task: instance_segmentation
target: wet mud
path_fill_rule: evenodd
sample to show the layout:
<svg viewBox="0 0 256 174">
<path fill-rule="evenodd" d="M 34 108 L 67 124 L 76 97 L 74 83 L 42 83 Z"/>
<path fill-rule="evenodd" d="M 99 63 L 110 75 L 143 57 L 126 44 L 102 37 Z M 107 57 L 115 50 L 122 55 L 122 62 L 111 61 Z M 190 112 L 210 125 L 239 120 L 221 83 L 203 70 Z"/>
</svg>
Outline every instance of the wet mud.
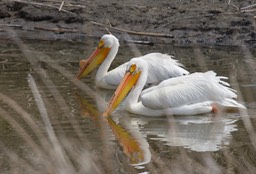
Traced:
<svg viewBox="0 0 256 174">
<path fill-rule="evenodd" d="M 83 41 L 90 37 L 99 37 L 105 33 L 110 32 L 120 38 L 120 40 L 133 41 L 140 43 L 148 44 L 161 43 L 165 44 L 184 45 L 244 45 L 255 46 L 256 38 L 254 11 L 254 7 L 252 1 L 239 1 L 209 0 L 205 1 L 195 0 L 186 1 L 176 0 L 171 1 L 167 0 L 160 1 L 150 0 L 144 0 L 140 1 L 132 0 L 127 1 L 109 0 L 102 1 L 96 0 L 92 1 L 86 0 L 71 0 L 67 1 L 55 0 L 37 0 L 33 1 L 25 0 L 4 0 L 0 2 L 0 38 L 6 38 L 11 37 L 7 30 L 14 30 L 18 37 L 26 39 L 53 40 Z M 127 37 L 126 33 L 130 34 Z"/>
</svg>

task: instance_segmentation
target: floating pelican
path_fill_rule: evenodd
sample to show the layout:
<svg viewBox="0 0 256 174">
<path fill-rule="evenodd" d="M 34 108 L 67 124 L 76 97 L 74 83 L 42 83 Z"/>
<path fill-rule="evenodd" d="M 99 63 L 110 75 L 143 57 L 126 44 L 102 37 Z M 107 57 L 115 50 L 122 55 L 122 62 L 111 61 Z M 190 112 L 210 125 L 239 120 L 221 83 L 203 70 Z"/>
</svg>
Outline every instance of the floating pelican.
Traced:
<svg viewBox="0 0 256 174">
<path fill-rule="evenodd" d="M 234 90 L 230 88 L 228 83 L 221 80 L 226 78 L 224 77 L 218 77 L 212 70 L 204 73 L 194 73 L 190 75 L 173 78 L 163 81 L 159 85 L 148 88 L 142 91 L 148 76 L 148 63 L 141 59 L 132 59 L 129 63 L 129 67 L 125 75 L 120 84 L 117 88 L 111 100 L 107 109 L 103 115 L 108 116 L 120 103 L 126 96 L 131 89 L 132 89 L 127 98 L 124 104 L 125 109 L 130 112 L 135 114 L 147 116 L 160 116 L 168 114 L 179 115 L 194 115 L 216 111 L 216 104 L 230 109 L 235 108 L 243 108 L 245 107 L 233 99 L 237 97 Z"/>
<path fill-rule="evenodd" d="M 75 78 L 80 79 L 85 76 L 93 70 L 99 65 L 100 65 L 96 75 L 96 86 L 99 87 L 109 89 L 116 89 L 122 78 L 125 73 L 126 67 L 127 69 L 128 62 L 127 62 L 108 72 L 110 66 L 118 51 L 119 45 L 118 39 L 114 36 L 109 34 L 105 34 L 100 40 L 97 48 L 89 58 L 85 60 L 81 60 L 79 64 L 80 70 Z M 189 72 L 183 68 L 181 63 L 174 59 L 174 57 L 166 54 L 156 53 L 150 53 L 135 59 L 142 59 L 146 61 L 148 65 L 148 70 L 149 75 L 146 84 L 155 84 L 169 78 L 189 74 Z"/>
</svg>

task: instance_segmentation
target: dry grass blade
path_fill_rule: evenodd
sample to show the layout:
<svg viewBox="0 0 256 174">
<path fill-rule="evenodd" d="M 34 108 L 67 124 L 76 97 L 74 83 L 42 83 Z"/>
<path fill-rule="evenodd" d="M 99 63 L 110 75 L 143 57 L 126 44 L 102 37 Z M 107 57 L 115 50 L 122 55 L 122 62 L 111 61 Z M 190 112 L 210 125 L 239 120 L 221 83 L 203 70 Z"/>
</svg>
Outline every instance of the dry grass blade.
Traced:
<svg viewBox="0 0 256 174">
<path fill-rule="evenodd" d="M 44 156 L 44 153 L 40 148 L 35 142 L 32 138 L 22 126 L 14 119 L 13 119 L 11 115 L 1 107 L 0 108 L 0 112 L 1 118 L 2 118 L 12 126 L 15 131 L 19 134 L 30 147 L 34 152 L 40 156 L 41 156 L 42 159 L 44 159 L 43 154 Z M 8 99 L 8 97 L 3 97 L 2 93 L 1 95 L 1 99 L 5 99 L 4 100 Z M 42 136 L 39 136 L 39 138 L 42 138 Z"/>
<path fill-rule="evenodd" d="M 85 84 L 80 81 L 75 81 L 75 75 L 63 67 L 58 64 L 58 62 L 57 62 L 46 55 L 36 51 L 33 52 L 31 49 L 27 48 L 25 44 L 21 41 L 14 31 L 10 29 L 8 30 L 6 29 L 8 33 L 9 34 L 28 60 L 35 69 L 36 70 L 38 70 L 38 61 L 46 62 L 48 65 L 57 71 L 65 77 L 70 81 L 74 83 L 77 87 L 87 94 L 87 95 L 93 99 L 95 99 L 95 92 L 92 90 Z"/>
<path fill-rule="evenodd" d="M 68 118 L 73 118 L 66 114 L 71 113 L 65 101 L 61 95 L 58 91 L 53 83 L 50 79 L 48 75 L 43 69 L 38 67 L 38 62 L 40 61 L 45 62 L 51 66 L 53 68 L 58 71 L 64 76 L 74 83 L 89 96 L 94 99 L 95 93 L 95 92 L 91 90 L 88 86 L 83 83 L 79 81 L 75 82 L 74 79 L 74 75 L 62 67 L 55 61 L 54 61 L 47 56 L 41 53 L 34 51 L 32 51 L 32 49 L 27 47 L 16 35 L 12 30 L 9 30 L 10 35 L 14 36 L 14 40 L 30 63 L 37 73 L 41 78 L 51 92 L 54 97 L 60 108 L 67 117 Z M 77 133 L 77 135 L 81 135 L 81 131 L 75 126 L 73 125 L 78 125 L 76 121 L 74 119 L 70 119 L 71 122 L 74 129 Z"/>
<path fill-rule="evenodd" d="M 67 158 L 65 158 L 65 153 L 61 147 L 59 142 L 56 136 L 52 126 L 50 120 L 48 116 L 47 110 L 45 106 L 39 91 L 35 82 L 32 76 L 30 74 L 29 77 L 29 84 L 34 97 L 38 108 L 46 129 L 49 139 L 54 150 L 53 149 L 54 154 L 50 154 L 52 157 L 57 159 L 52 161 L 55 162 L 57 166 L 57 173 L 75 173 L 74 170 L 75 172 L 74 167 L 73 169 L 70 161 L 67 161 Z"/>
<path fill-rule="evenodd" d="M 48 168 L 56 173 L 75 173 L 76 169 L 73 168 L 73 162 L 79 164 L 80 167 L 79 170 L 84 171 L 101 171 L 93 162 L 95 161 L 89 161 L 90 159 L 86 160 L 90 167 L 87 165 L 81 165 L 84 163 L 76 160 L 81 159 L 85 159 L 83 154 L 80 152 L 75 153 L 77 149 L 73 148 L 73 150 L 67 147 L 75 147 L 71 144 L 70 146 L 65 144 L 60 143 L 56 136 L 52 127 L 51 122 L 48 117 L 47 110 L 50 108 L 46 108 L 44 103 L 43 98 L 40 93 L 44 92 L 39 90 L 33 78 L 30 74 L 29 79 L 29 83 L 39 110 L 41 114 L 43 120 L 46 126 L 47 133 L 51 143 L 47 146 L 43 146 L 49 149 L 49 160 L 46 161 L 51 161 L 50 165 L 48 165 Z M 47 63 L 51 67 L 72 82 L 89 96 L 94 99 L 96 93 L 92 90 L 85 84 L 80 81 L 74 81 L 75 75 L 70 72 L 63 67 L 59 65 L 56 61 L 52 59 L 48 56 L 42 53 L 35 51 L 31 48 L 29 48 L 17 37 L 13 31 L 9 31 L 10 35 L 12 35 L 15 42 L 34 69 L 41 78 L 50 91 L 54 97 L 56 101 L 65 114 L 71 113 L 65 101 L 61 95 L 58 91 L 46 72 L 38 66 L 38 62 L 42 61 Z M 107 141 L 105 133 L 106 133 L 105 129 L 101 131 L 101 137 L 104 144 L 105 141 L 105 146 L 109 147 Z M 105 168 L 109 171 L 113 171 L 112 166 L 107 162 L 103 161 Z M 103 156 L 107 159 L 113 157 L 109 150 L 108 151 L 104 151 Z M 83 133 L 79 133 L 79 129 L 75 132 L 79 135 Z M 76 153 L 80 155 L 77 156 L 71 155 Z M 70 118 L 70 115 L 67 115 L 67 118 Z M 71 123 L 76 120 L 71 120 L 70 119 Z M 101 127 L 105 127 L 101 121 L 102 124 Z M 91 143 L 88 140 L 87 145 Z M 79 125 L 76 122 L 75 125 Z M 76 129 L 74 125 L 74 129 Z"/>
<path fill-rule="evenodd" d="M 40 140 L 45 140 L 45 138 L 42 134 L 43 130 L 42 132 L 41 126 L 39 121 L 34 118 L 28 113 L 19 105 L 13 100 L 7 96 L 3 94 L 0 93 L 0 100 L 6 104 L 11 108 L 17 112 L 25 121 L 30 127 L 34 132 L 37 137 L 40 137 Z M 10 123 L 12 123 L 13 119 L 12 121 L 10 120 Z M 12 118 L 8 118 L 10 119 Z M 15 123 L 14 121 L 13 123 Z M 37 121 L 34 121 L 35 120 Z"/>
<path fill-rule="evenodd" d="M 256 132 L 249 116 L 246 110 L 242 111 L 241 112 L 242 118 L 246 128 L 250 136 L 250 137 L 255 149 L 256 149 Z M 251 52 L 248 48 L 248 47 L 243 46 L 241 47 L 243 54 L 244 52 L 244 58 L 249 62 L 253 62 L 254 57 Z M 250 73 L 256 74 L 256 72 L 254 70 L 254 65 L 253 63 L 249 63 L 248 65 L 248 69 Z M 240 90 L 239 91 L 240 95 L 238 95 L 242 97 Z M 251 95 L 250 93 L 249 95 Z"/>
<path fill-rule="evenodd" d="M 201 51 L 202 50 L 196 47 L 194 47 L 194 51 L 195 57 L 197 61 L 198 66 L 199 64 L 200 70 L 200 71 L 204 72 L 208 70 L 206 63 L 206 62 L 203 55 Z"/>
<path fill-rule="evenodd" d="M 10 162 L 9 162 L 11 166 L 10 166 L 11 169 L 15 170 L 15 172 L 12 171 L 11 173 L 20 173 L 18 172 L 25 168 L 29 170 L 28 171 L 32 173 L 36 173 L 38 170 L 35 166 L 31 165 L 28 161 L 25 160 L 19 155 L 12 150 L 10 149 L 0 142 L 0 148 L 6 156 Z M 14 167 L 11 165 L 15 165 L 15 167 Z M 16 166 L 17 165 L 19 166 Z"/>
</svg>

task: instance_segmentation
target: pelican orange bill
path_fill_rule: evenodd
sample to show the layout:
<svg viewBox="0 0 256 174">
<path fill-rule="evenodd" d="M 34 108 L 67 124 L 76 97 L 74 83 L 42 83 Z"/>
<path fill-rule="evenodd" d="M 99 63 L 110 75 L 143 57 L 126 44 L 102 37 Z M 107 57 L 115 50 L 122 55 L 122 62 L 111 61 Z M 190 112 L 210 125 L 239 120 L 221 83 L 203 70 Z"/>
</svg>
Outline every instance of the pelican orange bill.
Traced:
<svg viewBox="0 0 256 174">
<path fill-rule="evenodd" d="M 108 107 L 104 113 L 103 112 L 103 116 L 109 116 L 119 105 L 124 98 L 125 98 L 132 88 L 136 83 L 141 73 L 141 71 L 136 71 L 136 65 L 134 64 L 132 65 L 131 65 L 129 69 L 124 76 L 121 82 L 114 93 L 111 99 Z"/>
<path fill-rule="evenodd" d="M 99 44 L 99 45 L 89 58 L 85 60 L 81 60 L 80 63 L 80 70 L 76 77 L 78 80 L 90 73 L 93 70 L 104 61 L 104 60 L 107 56 L 110 50 L 110 48 L 101 46 L 101 44 Z"/>
</svg>

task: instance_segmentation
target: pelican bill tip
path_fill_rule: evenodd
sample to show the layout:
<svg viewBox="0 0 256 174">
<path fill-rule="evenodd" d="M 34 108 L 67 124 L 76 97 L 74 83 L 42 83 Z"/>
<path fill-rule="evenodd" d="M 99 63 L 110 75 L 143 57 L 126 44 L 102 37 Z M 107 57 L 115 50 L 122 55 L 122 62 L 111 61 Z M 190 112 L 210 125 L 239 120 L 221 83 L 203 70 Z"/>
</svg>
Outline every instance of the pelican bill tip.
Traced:
<svg viewBox="0 0 256 174">
<path fill-rule="evenodd" d="M 81 78 L 79 76 L 75 76 L 77 77 L 74 79 L 74 82 L 76 82 L 80 80 Z"/>
</svg>

